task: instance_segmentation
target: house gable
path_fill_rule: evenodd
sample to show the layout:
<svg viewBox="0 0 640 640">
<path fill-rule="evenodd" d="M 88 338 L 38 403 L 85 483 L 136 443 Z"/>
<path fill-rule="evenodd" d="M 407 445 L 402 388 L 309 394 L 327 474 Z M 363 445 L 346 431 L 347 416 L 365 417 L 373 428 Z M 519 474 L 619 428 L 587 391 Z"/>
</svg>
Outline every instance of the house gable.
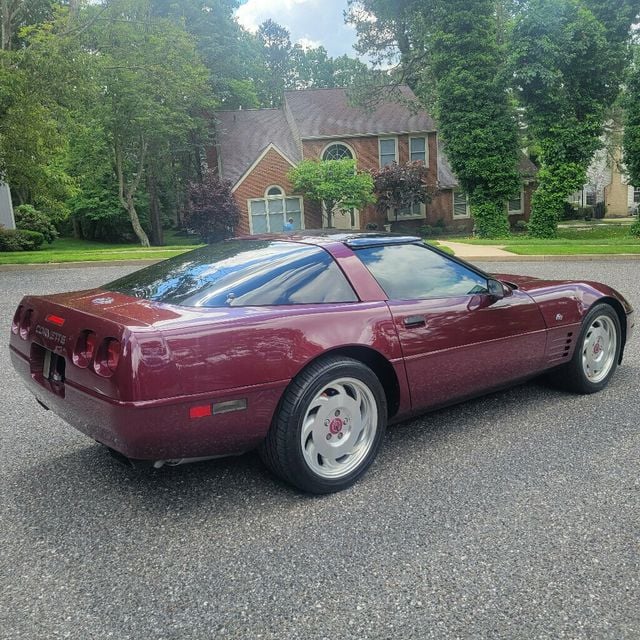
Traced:
<svg viewBox="0 0 640 640">
<path fill-rule="evenodd" d="M 249 218 L 249 204 L 251 200 L 260 199 L 265 197 L 267 189 L 274 186 L 280 187 L 286 195 L 291 195 L 292 187 L 287 175 L 295 163 L 274 145 L 270 144 L 263 151 L 232 189 L 241 214 L 237 231 L 239 235 L 251 233 Z"/>
<path fill-rule="evenodd" d="M 242 184 L 258 167 L 269 153 L 273 152 L 277 154 L 288 163 L 289 169 L 296 166 L 296 163 L 291 159 L 274 144 L 270 143 L 260 154 L 239 179 L 232 188 L 232 192 L 235 192 Z M 270 167 L 273 163 L 267 163 Z"/>
</svg>

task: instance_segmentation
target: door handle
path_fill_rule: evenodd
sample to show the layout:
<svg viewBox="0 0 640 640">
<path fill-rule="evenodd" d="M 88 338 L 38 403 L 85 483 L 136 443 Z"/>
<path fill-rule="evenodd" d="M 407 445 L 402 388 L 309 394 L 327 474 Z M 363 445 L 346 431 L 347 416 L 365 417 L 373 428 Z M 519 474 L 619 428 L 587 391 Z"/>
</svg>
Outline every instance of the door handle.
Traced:
<svg viewBox="0 0 640 640">
<path fill-rule="evenodd" d="M 405 327 L 415 327 L 426 326 L 426 320 L 425 316 L 419 315 L 415 315 L 413 316 L 408 316 L 403 319 L 403 324 L 404 322 Z"/>
</svg>

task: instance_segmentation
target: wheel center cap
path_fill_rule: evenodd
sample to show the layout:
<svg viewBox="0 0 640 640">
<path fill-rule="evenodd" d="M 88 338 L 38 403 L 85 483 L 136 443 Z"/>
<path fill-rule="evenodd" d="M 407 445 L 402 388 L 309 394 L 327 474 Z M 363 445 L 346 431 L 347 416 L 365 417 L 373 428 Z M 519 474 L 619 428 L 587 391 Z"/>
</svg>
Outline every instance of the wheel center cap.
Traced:
<svg viewBox="0 0 640 640">
<path fill-rule="evenodd" d="M 603 350 L 602 345 L 602 340 L 600 337 L 597 342 L 594 345 L 593 350 L 593 354 L 596 356 Z"/>
<path fill-rule="evenodd" d="M 330 432 L 333 434 L 337 434 L 342 431 L 344 424 L 342 419 L 337 417 L 333 419 L 332 419 L 329 426 Z"/>
</svg>

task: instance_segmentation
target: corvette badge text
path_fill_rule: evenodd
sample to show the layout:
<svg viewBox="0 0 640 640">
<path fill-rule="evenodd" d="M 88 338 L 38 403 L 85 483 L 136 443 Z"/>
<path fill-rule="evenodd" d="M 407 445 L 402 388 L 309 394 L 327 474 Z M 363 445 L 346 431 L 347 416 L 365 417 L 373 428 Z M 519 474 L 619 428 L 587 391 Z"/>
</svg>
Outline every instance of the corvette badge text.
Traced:
<svg viewBox="0 0 640 640">
<path fill-rule="evenodd" d="M 66 336 L 63 334 L 49 329 L 40 325 L 36 325 L 35 332 L 38 335 L 42 337 L 58 344 L 61 346 L 64 346 L 66 342 Z"/>
</svg>

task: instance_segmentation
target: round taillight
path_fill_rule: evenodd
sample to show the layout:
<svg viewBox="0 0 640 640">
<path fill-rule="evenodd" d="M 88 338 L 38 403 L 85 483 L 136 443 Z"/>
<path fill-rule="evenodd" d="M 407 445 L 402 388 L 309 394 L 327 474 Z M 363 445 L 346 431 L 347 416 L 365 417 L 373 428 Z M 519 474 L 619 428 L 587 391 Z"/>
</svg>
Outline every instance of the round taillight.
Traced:
<svg viewBox="0 0 640 640">
<path fill-rule="evenodd" d="M 32 318 L 33 314 L 33 310 L 28 309 L 23 315 L 19 323 L 19 334 L 21 338 L 25 340 L 28 338 L 31 328 Z"/>
<path fill-rule="evenodd" d="M 121 344 L 116 338 L 106 338 L 101 344 L 95 359 L 94 366 L 95 372 L 104 377 L 110 377 L 116 370 L 119 362 L 121 350 Z"/>
<path fill-rule="evenodd" d="M 19 305 L 14 315 L 11 326 L 11 332 L 15 335 L 19 334 L 20 322 L 20 318 L 23 310 L 23 306 Z"/>
<path fill-rule="evenodd" d="M 121 349 L 121 345 L 119 341 L 114 339 L 108 340 L 107 348 L 107 352 L 106 363 L 108 368 L 111 372 L 115 372 L 119 362 Z"/>
<path fill-rule="evenodd" d="M 77 340 L 72 359 L 75 365 L 81 368 L 87 368 L 90 364 L 96 351 L 97 341 L 97 335 L 91 331 L 83 331 Z"/>
</svg>

